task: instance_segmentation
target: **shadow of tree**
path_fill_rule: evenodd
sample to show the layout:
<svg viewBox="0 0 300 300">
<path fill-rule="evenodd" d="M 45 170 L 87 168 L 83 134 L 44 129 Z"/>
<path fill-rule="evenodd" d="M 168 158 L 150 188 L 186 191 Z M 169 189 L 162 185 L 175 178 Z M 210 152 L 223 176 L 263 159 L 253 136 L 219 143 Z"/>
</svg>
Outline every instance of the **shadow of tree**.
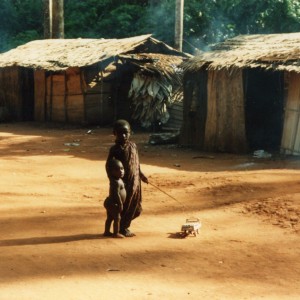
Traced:
<svg viewBox="0 0 300 300">
<path fill-rule="evenodd" d="M 0 247 L 13 246 L 35 245 L 48 244 L 53 244 L 70 242 L 86 240 L 100 239 L 104 239 L 107 238 L 102 235 L 98 234 L 77 234 L 79 235 L 61 236 L 56 236 L 38 237 L 26 238 L 18 239 L 14 239 L 0 240 Z"/>
<path fill-rule="evenodd" d="M 90 130 L 84 127 L 73 127 L 60 124 L 56 125 L 50 124 L 28 123 L 0 124 L 0 131 L 17 136 L 15 137 L 2 135 L 2 146 L 0 142 L 1 153 L 0 156 L 12 156 L 49 155 L 50 151 L 52 156 L 66 154 L 76 157 L 92 160 L 106 160 L 109 148 L 114 142 L 114 138 L 110 127 L 98 128 L 100 127 L 90 127 Z M 178 147 L 178 145 L 152 145 L 148 144 L 149 132 L 138 132 L 132 135 L 132 139 L 138 146 L 142 164 L 146 164 L 178 170 L 191 171 L 205 171 L 238 170 L 243 171 L 279 168 L 281 167 L 295 169 L 300 169 L 300 161 L 298 157 L 282 157 L 277 155 L 269 159 L 253 159 L 252 154 L 246 155 L 240 155 L 221 153 L 204 153 L 198 150 L 189 148 Z M 190 157 L 189 164 L 179 162 L 184 158 Z M 68 146 L 75 141 L 80 145 L 78 146 Z M 28 137 L 25 141 L 16 137 Z M 222 165 L 217 164 L 221 159 Z"/>
</svg>

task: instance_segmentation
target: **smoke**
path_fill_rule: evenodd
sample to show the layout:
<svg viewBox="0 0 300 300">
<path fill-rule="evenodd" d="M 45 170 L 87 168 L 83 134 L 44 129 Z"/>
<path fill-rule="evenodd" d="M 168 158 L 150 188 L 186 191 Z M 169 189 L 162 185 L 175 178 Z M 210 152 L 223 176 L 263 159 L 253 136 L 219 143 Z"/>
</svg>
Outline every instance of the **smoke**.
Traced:
<svg viewBox="0 0 300 300">
<path fill-rule="evenodd" d="M 171 46 L 174 46 L 175 21 L 175 1 L 162 1 L 158 3 L 160 4 L 151 5 L 147 11 L 145 16 L 145 20 L 144 24 L 147 24 L 144 30 L 148 33 L 152 33 L 154 37 L 165 42 Z"/>
<path fill-rule="evenodd" d="M 186 21 L 184 26 L 185 30 L 184 39 L 184 49 L 189 52 L 195 55 L 202 52 L 210 51 L 212 45 L 222 42 L 227 39 L 236 36 L 236 26 L 234 20 L 219 11 L 218 12 L 214 11 L 214 14 L 208 15 L 212 12 L 199 11 L 197 16 L 195 15 L 188 15 L 190 17 L 186 17 Z M 187 14 L 190 12 L 187 10 Z"/>
<path fill-rule="evenodd" d="M 184 31 L 183 38 L 183 51 L 196 55 L 200 53 L 211 49 L 211 44 L 215 44 L 235 35 L 235 28 L 234 21 L 227 17 L 221 12 L 215 9 L 211 10 L 212 4 L 206 5 L 201 2 L 197 4 L 193 1 L 185 1 L 184 19 L 184 23 L 183 27 Z M 146 25 L 145 32 L 152 33 L 154 37 L 165 42 L 171 46 L 174 46 L 175 28 L 175 1 L 166 0 L 150 5 L 147 11 L 144 23 Z"/>
</svg>

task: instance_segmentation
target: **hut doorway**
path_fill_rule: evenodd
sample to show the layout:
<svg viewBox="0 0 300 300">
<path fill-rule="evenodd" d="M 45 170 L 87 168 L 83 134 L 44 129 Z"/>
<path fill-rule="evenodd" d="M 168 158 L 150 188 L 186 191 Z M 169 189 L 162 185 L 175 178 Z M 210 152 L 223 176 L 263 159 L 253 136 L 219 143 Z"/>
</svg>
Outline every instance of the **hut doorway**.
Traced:
<svg viewBox="0 0 300 300">
<path fill-rule="evenodd" d="M 284 77 L 282 72 L 277 72 L 267 71 L 260 69 L 249 69 L 244 72 L 245 96 L 245 103 L 246 131 L 249 149 L 254 150 L 260 149 L 277 151 L 280 147 L 283 124 L 284 100 Z"/>
<path fill-rule="evenodd" d="M 114 95 L 115 99 L 114 104 L 115 102 L 115 119 L 125 119 L 129 121 L 133 126 L 135 125 L 131 117 L 132 113 L 133 113 L 130 99 L 128 98 L 128 94 L 130 89 L 133 77 L 133 69 L 126 64 L 118 64 L 117 69 L 116 80 L 114 90 L 116 91 Z"/>
<path fill-rule="evenodd" d="M 22 121 L 33 121 L 34 119 L 34 72 L 32 69 L 22 68 L 20 70 L 20 78 L 22 78 L 21 85 L 21 96 L 22 102 L 21 106 L 22 108 L 21 113 L 21 117 Z"/>
</svg>

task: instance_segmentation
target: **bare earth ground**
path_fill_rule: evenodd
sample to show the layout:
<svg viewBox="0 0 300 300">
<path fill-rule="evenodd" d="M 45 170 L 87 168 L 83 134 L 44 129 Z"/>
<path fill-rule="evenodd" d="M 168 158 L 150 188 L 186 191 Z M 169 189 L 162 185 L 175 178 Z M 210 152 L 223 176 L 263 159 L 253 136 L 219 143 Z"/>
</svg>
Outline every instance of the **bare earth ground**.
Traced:
<svg viewBox="0 0 300 300">
<path fill-rule="evenodd" d="M 0 299 L 213 299 L 300 299 L 300 158 L 289 158 L 253 159 L 251 155 L 207 154 L 173 146 L 152 146 L 148 144 L 148 133 L 135 133 L 132 138 L 139 146 L 142 169 L 152 183 L 174 198 L 167 195 L 151 185 L 143 185 L 143 214 L 132 223 L 131 229 L 136 233 L 136 237 L 123 239 L 102 238 L 105 214 L 102 204 L 108 192 L 108 181 L 103 168 L 108 150 L 113 141 L 110 128 L 73 128 L 63 128 L 34 124 L 0 124 L 1 174 L 0 197 Z M 188 217 L 198 217 L 203 224 L 197 237 L 179 238 L 178 233 Z"/>
</svg>

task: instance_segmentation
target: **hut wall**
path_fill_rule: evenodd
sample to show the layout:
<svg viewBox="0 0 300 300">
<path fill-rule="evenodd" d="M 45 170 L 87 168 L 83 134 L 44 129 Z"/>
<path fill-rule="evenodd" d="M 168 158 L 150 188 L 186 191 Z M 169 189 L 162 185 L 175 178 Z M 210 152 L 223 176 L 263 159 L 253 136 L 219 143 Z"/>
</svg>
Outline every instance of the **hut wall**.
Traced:
<svg viewBox="0 0 300 300">
<path fill-rule="evenodd" d="M 64 100 L 66 108 L 67 106 L 65 117 L 66 121 L 72 123 L 86 123 L 85 107 L 84 98 L 84 86 L 82 82 L 82 71 L 78 68 L 71 68 L 66 71 L 65 76 L 65 83 L 66 97 Z"/>
<path fill-rule="evenodd" d="M 183 113 L 183 121 L 181 129 L 180 139 L 180 143 L 184 145 L 194 146 L 202 150 L 204 143 L 204 138 L 205 128 L 207 109 L 207 73 L 205 70 L 201 70 L 196 73 L 191 72 L 184 75 L 184 90 Z"/>
<path fill-rule="evenodd" d="M 281 152 L 285 154 L 289 154 L 300 155 L 300 74 L 296 73 L 290 73 L 289 76 L 288 90 L 286 102 L 285 107 L 285 111 L 283 131 L 282 139 L 281 144 Z"/>
<path fill-rule="evenodd" d="M 93 124 L 98 124 L 103 125 L 111 123 L 113 119 L 113 107 L 111 91 L 111 83 L 103 82 L 101 81 L 98 85 L 93 88 L 87 88 L 85 96 L 86 118 L 88 123 Z"/>
<path fill-rule="evenodd" d="M 33 70 L 20 67 L 7 67 L 0 69 L 0 114 L 6 113 L 7 115 L 6 119 L 10 119 L 16 121 L 29 121 L 33 120 L 33 113 L 34 109 L 33 105 L 34 101 L 33 91 L 34 87 L 33 80 Z"/>
<path fill-rule="evenodd" d="M 247 146 L 245 126 L 244 90 L 243 89 L 243 76 L 241 70 L 221 70 L 219 71 L 208 71 L 208 86 L 207 91 L 208 95 L 207 114 L 207 118 L 205 128 L 205 137 L 204 146 L 205 150 L 212 151 L 233 152 L 235 153 L 247 151 Z"/>
<path fill-rule="evenodd" d="M 107 74 L 100 68 L 93 67 L 95 68 L 87 68 L 84 70 L 82 80 L 84 88 L 85 117 L 86 123 L 90 124 L 105 125 L 109 124 L 113 121 L 114 115 L 114 107 L 112 91 L 112 82 L 113 78 L 109 76 L 111 69 Z"/>
<path fill-rule="evenodd" d="M 34 100 L 35 98 L 34 105 L 34 120 L 39 121 L 45 121 L 46 115 L 46 78 L 45 71 L 43 70 L 36 70 L 34 73 L 34 87 L 35 85 L 34 94 Z"/>
<path fill-rule="evenodd" d="M 181 128 L 183 120 L 183 102 L 181 101 L 176 101 L 168 107 L 168 111 L 170 115 L 170 117 L 168 121 L 163 128 L 164 129 L 175 130 L 179 131 Z"/>
<path fill-rule="evenodd" d="M 64 72 L 63 74 L 55 74 L 51 76 L 52 82 L 53 83 L 49 83 L 52 85 L 51 99 L 50 97 L 51 103 L 51 120 L 57 122 L 66 122 L 67 120 L 66 116 L 67 114 L 67 107 L 65 102 L 66 92 L 67 92 L 65 88 L 66 82 L 64 81 L 66 80 Z"/>
<path fill-rule="evenodd" d="M 83 70 L 79 68 L 70 68 L 63 72 L 55 73 L 38 70 L 34 72 L 35 96 L 35 120 L 40 121 L 49 121 L 70 123 L 79 124 L 108 124 L 112 122 L 113 118 L 112 88 L 111 80 L 107 79 L 101 77 L 101 72 L 96 68 L 87 68 Z"/>
<path fill-rule="evenodd" d="M 0 94 L 0 104 L 1 110 L 6 111 L 10 119 L 18 121 L 22 121 L 22 103 L 21 94 L 20 73 L 20 69 L 17 67 L 6 67 L 0 69 L 0 87 L 1 85 Z"/>
<path fill-rule="evenodd" d="M 83 90 L 81 82 L 80 68 L 71 68 L 64 72 L 56 73 L 46 72 L 43 70 L 38 70 L 34 72 L 35 95 L 35 121 L 49 121 L 58 122 L 75 123 L 79 124 L 84 123 L 85 118 L 84 107 L 84 99 Z"/>
<path fill-rule="evenodd" d="M 21 113 L 22 115 L 21 120 L 24 121 L 33 121 L 34 119 L 34 72 L 33 70 L 28 68 L 20 67 L 19 70 L 20 93 L 21 109 Z"/>
</svg>

